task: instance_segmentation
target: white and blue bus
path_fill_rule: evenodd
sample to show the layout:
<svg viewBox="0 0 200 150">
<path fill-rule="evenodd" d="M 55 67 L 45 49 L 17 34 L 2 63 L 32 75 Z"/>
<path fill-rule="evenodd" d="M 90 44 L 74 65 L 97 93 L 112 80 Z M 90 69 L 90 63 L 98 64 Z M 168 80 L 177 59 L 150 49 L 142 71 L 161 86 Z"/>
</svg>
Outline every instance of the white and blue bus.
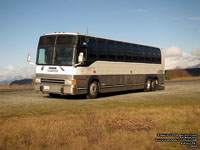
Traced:
<svg viewBox="0 0 200 150">
<path fill-rule="evenodd" d="M 164 53 L 160 48 L 138 44 L 114 40 L 97 37 L 75 33 L 53 33 L 51 34 L 46 34 L 41 36 L 39 41 L 36 60 L 36 69 L 35 90 L 47 93 L 52 97 L 60 95 L 68 95 L 87 94 L 87 98 L 96 98 L 100 92 L 101 93 L 120 91 L 139 89 L 143 89 L 148 92 L 156 90 L 157 87 L 164 83 L 165 70 L 164 67 Z M 28 60 L 30 64 L 30 56 Z"/>
</svg>

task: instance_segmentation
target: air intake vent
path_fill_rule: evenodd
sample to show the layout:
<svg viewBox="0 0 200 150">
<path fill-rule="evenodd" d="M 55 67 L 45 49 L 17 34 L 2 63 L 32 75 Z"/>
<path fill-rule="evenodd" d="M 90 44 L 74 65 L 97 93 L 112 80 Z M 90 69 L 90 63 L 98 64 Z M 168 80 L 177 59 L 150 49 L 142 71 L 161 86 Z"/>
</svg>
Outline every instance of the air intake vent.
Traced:
<svg viewBox="0 0 200 150">
<path fill-rule="evenodd" d="M 41 78 L 41 83 L 46 83 L 59 84 L 64 84 L 65 82 L 65 80 L 59 79 L 53 79 Z"/>
</svg>

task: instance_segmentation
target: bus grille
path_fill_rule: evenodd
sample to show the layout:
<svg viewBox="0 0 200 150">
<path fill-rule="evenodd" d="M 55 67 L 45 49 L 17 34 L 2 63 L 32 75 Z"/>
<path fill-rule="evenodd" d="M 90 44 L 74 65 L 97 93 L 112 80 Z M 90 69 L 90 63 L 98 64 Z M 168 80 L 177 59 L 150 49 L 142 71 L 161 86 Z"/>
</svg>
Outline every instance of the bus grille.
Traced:
<svg viewBox="0 0 200 150">
<path fill-rule="evenodd" d="M 51 79 L 41 78 L 41 83 L 47 83 L 60 84 L 64 84 L 65 82 L 65 80 L 59 79 Z"/>
</svg>

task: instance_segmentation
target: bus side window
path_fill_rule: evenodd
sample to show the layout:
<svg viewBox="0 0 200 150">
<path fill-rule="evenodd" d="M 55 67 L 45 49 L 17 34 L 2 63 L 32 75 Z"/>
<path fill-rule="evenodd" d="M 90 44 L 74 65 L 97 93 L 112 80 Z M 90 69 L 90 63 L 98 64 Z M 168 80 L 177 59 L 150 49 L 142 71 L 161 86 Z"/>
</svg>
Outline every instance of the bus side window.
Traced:
<svg viewBox="0 0 200 150">
<path fill-rule="evenodd" d="M 151 55 L 151 49 L 149 47 L 145 47 L 145 57 L 146 63 L 151 63 L 152 62 Z"/>
<path fill-rule="evenodd" d="M 161 64 L 161 54 L 160 49 L 156 49 L 157 60 L 157 64 Z"/>
<path fill-rule="evenodd" d="M 119 42 L 117 42 L 117 60 L 123 62 L 124 60 L 124 54 L 123 43 Z"/>
<path fill-rule="evenodd" d="M 139 48 L 139 62 L 144 63 L 145 62 L 144 53 L 144 47 L 142 46 L 138 46 Z"/>
<path fill-rule="evenodd" d="M 88 53 L 87 51 L 88 55 L 88 59 L 91 60 L 96 60 L 97 58 L 96 45 L 96 39 L 94 38 L 90 38 L 89 40 L 88 49 Z"/>
<path fill-rule="evenodd" d="M 126 59 L 125 57 L 126 61 L 130 62 L 131 60 L 132 62 L 132 49 L 131 44 L 127 44 L 129 43 L 125 44 L 125 53 Z"/>
<path fill-rule="evenodd" d="M 115 45 L 116 43 L 112 41 L 108 41 L 108 60 L 113 61 L 116 59 L 116 46 Z"/>
<path fill-rule="evenodd" d="M 152 63 L 156 64 L 157 63 L 156 60 L 157 62 L 156 57 L 156 49 L 154 48 L 151 49 L 152 53 Z"/>
<path fill-rule="evenodd" d="M 132 43 L 133 51 L 133 56 L 132 61 L 134 62 L 138 62 L 138 52 L 137 45 L 133 44 Z"/>
<path fill-rule="evenodd" d="M 98 39 L 97 42 L 97 47 L 98 59 L 101 60 L 107 60 L 107 48 L 106 41 L 102 39 Z"/>
</svg>

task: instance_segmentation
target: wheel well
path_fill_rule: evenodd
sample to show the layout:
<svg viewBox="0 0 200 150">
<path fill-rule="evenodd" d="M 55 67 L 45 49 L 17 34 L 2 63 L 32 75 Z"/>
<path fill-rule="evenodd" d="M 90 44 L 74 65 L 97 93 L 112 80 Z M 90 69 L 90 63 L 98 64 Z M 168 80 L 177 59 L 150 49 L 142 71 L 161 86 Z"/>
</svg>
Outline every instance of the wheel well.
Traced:
<svg viewBox="0 0 200 150">
<path fill-rule="evenodd" d="M 158 78 L 157 76 L 152 76 L 148 75 L 147 77 L 146 75 L 145 83 L 145 85 L 147 81 L 149 78 L 152 82 L 154 79 L 158 79 L 157 80 L 159 83 Z"/>
<path fill-rule="evenodd" d="M 158 81 L 158 77 L 154 77 L 153 79 L 157 79 Z"/>
<path fill-rule="evenodd" d="M 88 84 L 88 88 L 87 88 L 89 91 L 89 86 L 92 82 L 97 81 L 99 84 L 99 92 L 100 90 L 100 81 L 98 77 L 97 76 L 93 76 L 89 79 Z"/>
<path fill-rule="evenodd" d="M 95 81 L 99 82 L 99 80 L 98 79 L 94 79 L 90 81 L 89 84 Z"/>
<path fill-rule="evenodd" d="M 144 81 L 147 81 L 147 79 L 152 79 L 150 80 L 154 79 L 157 79 L 158 81 L 158 77 L 156 76 L 152 76 L 148 75 L 150 76 L 146 76 L 146 80 Z"/>
<path fill-rule="evenodd" d="M 146 85 L 147 80 L 150 79 L 151 81 L 152 77 L 150 76 L 146 76 L 145 83 Z"/>
</svg>

